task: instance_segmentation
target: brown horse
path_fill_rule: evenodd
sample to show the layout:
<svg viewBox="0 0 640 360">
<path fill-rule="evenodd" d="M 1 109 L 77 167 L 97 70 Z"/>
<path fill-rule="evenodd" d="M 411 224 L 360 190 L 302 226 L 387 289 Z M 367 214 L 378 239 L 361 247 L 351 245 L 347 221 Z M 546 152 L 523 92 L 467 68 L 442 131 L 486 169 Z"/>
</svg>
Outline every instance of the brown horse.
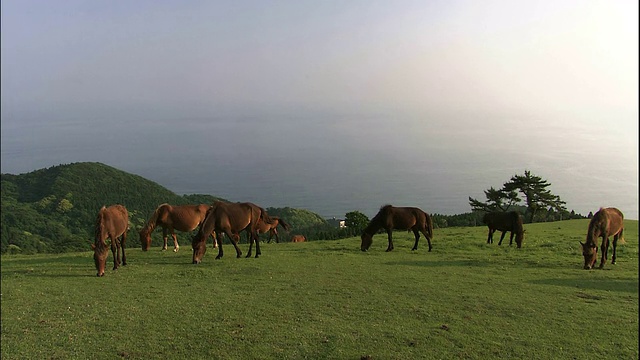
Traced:
<svg viewBox="0 0 640 360">
<path fill-rule="evenodd" d="M 151 234 L 158 225 L 163 228 L 163 245 L 162 250 L 167 250 L 167 246 L 168 234 L 171 234 L 174 242 L 174 252 L 179 251 L 179 246 L 175 230 L 183 232 L 190 232 L 197 228 L 204 220 L 207 212 L 210 206 L 206 204 L 173 206 L 165 203 L 158 206 L 151 217 L 139 233 L 143 251 L 147 251 L 151 244 Z M 214 248 L 218 245 L 214 239 Z"/>
<path fill-rule="evenodd" d="M 303 235 L 295 235 L 291 238 L 291 242 L 295 243 L 300 242 L 304 242 L 306 241 L 306 237 Z"/>
<path fill-rule="evenodd" d="M 120 248 L 122 253 L 122 265 L 126 265 L 125 245 L 127 234 L 129 217 L 128 212 L 124 206 L 120 205 L 113 205 L 109 207 L 103 206 L 99 211 L 96 219 L 95 228 L 95 242 L 91 245 L 94 252 L 94 260 L 97 271 L 97 276 L 100 277 L 104 276 L 106 265 L 106 261 L 108 254 L 108 247 L 105 239 L 110 238 L 110 245 L 114 259 L 114 265 L 113 270 L 116 270 L 120 264 Z"/>
<path fill-rule="evenodd" d="M 236 249 L 238 259 L 242 254 L 237 244 L 239 240 L 239 233 L 242 231 L 247 231 L 250 239 L 250 245 L 248 253 L 246 257 L 250 257 L 252 252 L 253 243 L 256 242 L 256 258 L 261 255 L 257 233 L 258 222 L 261 221 L 271 224 L 273 222 L 264 209 L 252 203 L 227 203 L 218 201 L 213 204 L 207 213 L 206 217 L 192 241 L 193 255 L 192 263 L 196 264 L 201 262 L 201 260 L 206 251 L 206 240 L 210 234 L 216 232 L 219 252 L 216 259 L 223 257 L 222 234 L 226 234 L 229 238 Z"/>
<path fill-rule="evenodd" d="M 489 244 L 493 243 L 493 235 L 496 230 L 498 230 L 502 232 L 499 244 L 500 246 L 507 232 L 511 232 L 509 245 L 512 245 L 515 234 L 517 248 L 521 248 L 524 236 L 523 222 L 518 212 L 514 211 L 510 212 L 494 212 L 486 213 L 483 218 L 483 222 L 489 227 L 487 243 Z"/>
<path fill-rule="evenodd" d="M 618 240 L 624 242 L 623 235 L 623 223 L 624 217 L 622 212 L 616 208 L 600 208 L 598 212 L 594 215 L 589 224 L 587 234 L 586 243 L 581 242 L 584 260 L 584 269 L 592 269 L 597 259 L 597 246 L 598 238 L 602 237 L 601 251 L 602 253 L 599 268 L 602 269 L 607 259 L 609 243 L 609 236 L 613 236 L 613 246 L 612 264 L 616 264 L 616 251 Z"/>
<path fill-rule="evenodd" d="M 265 223 L 264 221 L 260 221 L 256 230 L 258 235 L 264 233 L 269 232 L 269 237 L 267 243 L 270 243 L 273 236 L 275 235 L 276 243 L 279 243 L 279 239 L 277 229 L 278 225 L 282 227 L 285 231 L 288 231 L 290 227 L 284 220 L 276 216 L 272 216 L 273 223 Z"/>
<path fill-rule="evenodd" d="M 425 212 L 418 208 L 414 207 L 394 207 L 391 205 L 384 205 L 374 217 L 363 231 L 361 238 L 361 251 L 367 251 L 372 243 L 372 237 L 379 229 L 384 228 L 388 236 L 388 247 L 386 251 L 393 251 L 392 230 L 409 230 L 413 231 L 415 238 L 415 243 L 411 251 L 417 250 L 421 231 L 428 241 L 429 253 L 432 249 L 431 240 L 433 236 L 433 226 L 431 217 Z"/>
</svg>

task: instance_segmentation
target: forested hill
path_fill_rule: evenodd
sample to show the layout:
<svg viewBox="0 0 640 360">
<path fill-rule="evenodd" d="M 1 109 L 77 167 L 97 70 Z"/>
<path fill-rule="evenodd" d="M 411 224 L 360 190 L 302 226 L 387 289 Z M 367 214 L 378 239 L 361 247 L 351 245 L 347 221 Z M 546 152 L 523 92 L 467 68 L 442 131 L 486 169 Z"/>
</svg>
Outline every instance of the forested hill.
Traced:
<svg viewBox="0 0 640 360">
<path fill-rule="evenodd" d="M 131 174 L 103 164 L 86 162 L 55 166 L 20 175 L 0 174 L 1 186 L 1 252 L 5 253 L 10 249 L 25 253 L 88 250 L 93 239 L 93 231 L 96 214 L 103 205 L 122 204 L 129 210 L 131 227 L 127 243 L 128 247 L 139 246 L 137 231 L 151 215 L 157 206 L 163 203 L 169 203 L 173 205 L 205 203 L 209 204 L 216 200 L 226 200 L 212 195 L 178 195 L 156 183 L 137 175 Z M 298 214 L 300 219 L 286 219 L 295 224 L 302 226 L 327 223 L 319 215 L 303 210 L 285 208 L 269 210 L 274 213 Z"/>
</svg>

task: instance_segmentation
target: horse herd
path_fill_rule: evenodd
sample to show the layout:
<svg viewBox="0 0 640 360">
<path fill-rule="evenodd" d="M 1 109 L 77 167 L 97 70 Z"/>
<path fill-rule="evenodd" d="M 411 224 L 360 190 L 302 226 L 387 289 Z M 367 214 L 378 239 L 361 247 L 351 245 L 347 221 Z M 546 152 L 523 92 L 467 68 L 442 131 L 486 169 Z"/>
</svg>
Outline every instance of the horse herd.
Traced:
<svg viewBox="0 0 640 360">
<path fill-rule="evenodd" d="M 217 201 L 210 205 L 203 204 L 174 206 L 167 204 L 160 205 L 139 232 L 142 251 L 147 251 L 151 244 L 151 233 L 159 225 L 163 230 L 163 250 L 167 249 L 168 234 L 171 234 L 174 244 L 174 252 L 180 250 L 175 231 L 189 232 L 199 228 L 192 240 L 193 264 L 199 264 L 206 251 L 206 242 L 210 234 L 213 238 L 214 248 L 218 248 L 217 260 L 223 256 L 222 235 L 226 235 L 234 246 L 238 259 L 242 253 L 237 244 L 242 231 L 246 231 L 249 238 L 249 248 L 246 258 L 251 256 L 254 242 L 256 247 L 256 259 L 261 254 L 258 234 L 269 233 L 269 243 L 274 235 L 279 243 L 277 229 L 278 225 L 287 231 L 291 228 L 283 219 L 275 216 L 269 216 L 264 209 L 252 203 L 232 203 Z M 361 234 L 361 250 L 366 251 L 371 247 L 373 236 L 383 228 L 387 234 L 388 240 L 387 252 L 393 250 L 392 230 L 411 230 L 416 238 L 412 250 L 417 250 L 420 234 L 424 235 L 428 243 L 428 251 L 432 251 L 433 223 L 430 215 L 417 207 L 397 207 L 385 204 L 371 220 Z M 108 207 L 103 206 L 98 213 L 95 226 L 94 259 L 98 277 L 104 276 L 109 247 L 106 242 L 107 237 L 111 240 L 110 248 L 113 254 L 114 270 L 118 268 L 122 259 L 122 265 L 126 265 L 125 247 L 129 220 L 127 209 L 121 205 L 113 205 Z M 609 245 L 609 237 L 613 236 L 612 265 L 616 260 L 616 251 L 618 240 L 623 240 L 623 213 L 615 208 L 601 208 L 590 220 L 585 243 L 580 242 L 584 259 L 584 270 L 593 268 L 597 259 L 598 245 L 598 238 L 602 238 L 600 269 L 606 263 Z M 521 249 L 525 232 L 521 217 L 516 211 L 511 212 L 489 212 L 484 215 L 483 221 L 488 227 L 487 243 L 492 243 L 494 231 L 502 231 L 499 246 L 507 233 L 510 232 L 510 246 L 515 238 L 517 247 Z M 291 242 L 302 242 L 306 240 L 303 235 L 293 235 Z"/>
</svg>

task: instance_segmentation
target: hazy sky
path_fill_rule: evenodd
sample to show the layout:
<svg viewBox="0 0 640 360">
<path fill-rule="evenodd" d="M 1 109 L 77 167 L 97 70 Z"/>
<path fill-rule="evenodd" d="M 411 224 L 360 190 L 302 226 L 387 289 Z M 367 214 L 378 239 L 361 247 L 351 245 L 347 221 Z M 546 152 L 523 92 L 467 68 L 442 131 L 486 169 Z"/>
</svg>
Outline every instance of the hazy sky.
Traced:
<svg viewBox="0 0 640 360">
<path fill-rule="evenodd" d="M 229 144 L 254 142 L 275 153 L 337 151 L 376 155 L 391 150 L 409 154 L 390 156 L 400 162 L 434 154 L 457 166 L 487 155 L 496 163 L 497 174 L 479 174 L 481 186 L 472 191 L 481 198 L 483 188 L 496 187 L 526 168 L 552 181 L 558 190 L 589 186 L 593 177 L 629 192 L 627 206 L 637 214 L 638 154 L 638 2 L 630 0 L 468 1 L 109 1 L 52 1 L 2 0 L 1 59 L 2 173 L 21 173 L 48 166 L 78 161 L 99 161 L 140 174 L 144 156 L 135 160 L 130 154 L 154 147 L 154 142 L 182 142 L 194 149 L 204 142 Z M 89 149 L 113 144 L 127 151 L 127 161 L 90 155 Z M 589 203 L 603 203 L 602 198 L 582 200 Z M 584 182 L 568 179 L 587 176 Z"/>
</svg>

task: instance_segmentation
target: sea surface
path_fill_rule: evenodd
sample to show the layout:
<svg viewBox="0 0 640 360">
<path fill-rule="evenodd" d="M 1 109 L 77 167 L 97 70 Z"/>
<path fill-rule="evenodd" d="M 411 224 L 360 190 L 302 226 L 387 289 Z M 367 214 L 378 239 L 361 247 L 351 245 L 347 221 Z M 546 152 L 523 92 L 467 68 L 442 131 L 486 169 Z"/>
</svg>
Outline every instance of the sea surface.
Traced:
<svg viewBox="0 0 640 360">
<path fill-rule="evenodd" d="M 418 128 L 402 131 L 392 123 L 371 121 L 362 129 L 362 122 L 344 120 L 301 122 L 293 118 L 267 124 L 254 119 L 210 120 L 190 119 L 177 126 L 174 122 L 138 121 L 115 124 L 114 131 L 102 126 L 86 126 L 80 121 L 11 123 L 2 125 L 2 173 L 20 174 L 55 165 L 86 161 L 99 162 L 151 180 L 178 194 L 209 194 L 235 201 L 250 201 L 265 207 L 289 207 L 307 209 L 326 218 L 343 218 L 346 213 L 356 210 L 372 217 L 382 205 L 417 206 L 430 213 L 453 215 L 471 211 L 469 197 L 485 201 L 484 191 L 492 187 L 498 189 L 514 175 L 522 175 L 526 169 L 552 183 L 549 190 L 566 202 L 567 209 L 585 215 L 604 206 L 617 206 L 631 219 L 638 219 L 638 175 L 637 150 L 626 144 L 611 143 L 611 151 L 626 151 L 632 155 L 614 159 L 605 154 L 589 153 L 579 148 L 562 147 L 564 134 L 560 132 L 543 147 L 530 149 L 514 140 L 484 142 L 487 134 L 477 131 L 456 134 L 459 129 L 445 128 L 423 132 Z"/>
</svg>

